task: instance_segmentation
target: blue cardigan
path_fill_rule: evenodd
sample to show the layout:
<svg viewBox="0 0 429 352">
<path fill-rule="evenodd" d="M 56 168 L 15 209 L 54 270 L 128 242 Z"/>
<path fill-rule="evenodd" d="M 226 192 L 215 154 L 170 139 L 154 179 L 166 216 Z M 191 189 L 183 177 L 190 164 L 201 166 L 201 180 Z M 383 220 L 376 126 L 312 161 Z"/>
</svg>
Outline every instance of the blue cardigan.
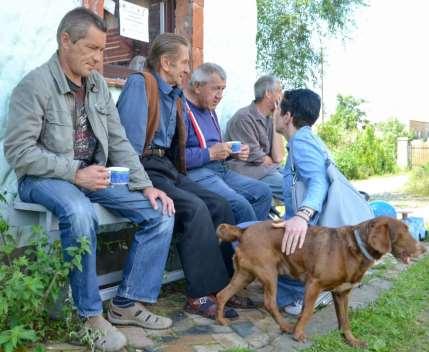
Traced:
<svg viewBox="0 0 429 352">
<path fill-rule="evenodd" d="M 319 137 L 314 134 L 309 126 L 304 126 L 297 131 L 288 142 L 288 149 L 292 146 L 295 170 L 297 175 L 297 179 L 304 182 L 307 188 L 307 192 L 302 205 L 313 209 L 317 212 L 320 212 L 326 198 L 329 186 L 329 182 L 326 171 L 328 152 L 326 147 Z M 289 154 L 283 171 L 284 177 L 284 201 L 286 208 L 285 219 L 291 218 L 294 214 L 292 208 L 292 198 L 291 187 L 293 183 L 293 179 L 291 167 L 291 159 Z"/>
</svg>

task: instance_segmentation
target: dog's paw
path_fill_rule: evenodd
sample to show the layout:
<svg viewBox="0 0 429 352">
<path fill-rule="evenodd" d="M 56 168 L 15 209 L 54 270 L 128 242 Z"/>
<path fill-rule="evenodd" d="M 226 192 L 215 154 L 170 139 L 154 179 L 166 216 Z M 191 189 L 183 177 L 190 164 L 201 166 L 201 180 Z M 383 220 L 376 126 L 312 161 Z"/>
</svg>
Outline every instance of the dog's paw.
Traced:
<svg viewBox="0 0 429 352">
<path fill-rule="evenodd" d="M 293 339 L 299 342 L 304 343 L 307 341 L 307 337 L 304 332 L 299 332 L 295 331 L 293 335 Z"/>
<path fill-rule="evenodd" d="M 355 348 L 367 348 L 368 346 L 367 342 L 362 340 L 359 340 L 355 338 L 351 339 L 347 339 L 347 343 L 351 346 Z"/>
<path fill-rule="evenodd" d="M 218 323 L 219 324 L 225 326 L 229 325 L 229 323 L 228 319 L 224 318 L 216 318 L 216 320 Z"/>
</svg>

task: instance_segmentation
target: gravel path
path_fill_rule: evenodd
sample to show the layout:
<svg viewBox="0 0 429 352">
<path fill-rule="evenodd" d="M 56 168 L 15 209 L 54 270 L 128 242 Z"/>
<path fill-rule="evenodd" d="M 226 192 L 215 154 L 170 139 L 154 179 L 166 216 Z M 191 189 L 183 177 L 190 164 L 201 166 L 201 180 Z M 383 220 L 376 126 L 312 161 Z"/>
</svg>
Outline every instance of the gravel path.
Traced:
<svg viewBox="0 0 429 352">
<path fill-rule="evenodd" d="M 423 217 L 426 224 L 429 224 L 429 197 L 421 197 L 410 195 L 405 192 L 405 187 L 408 180 L 408 174 L 401 174 L 390 176 L 374 177 L 364 180 L 358 180 L 352 182 L 356 188 L 369 194 L 371 200 L 384 200 L 392 204 L 397 210 L 400 209 L 410 211 L 410 216 L 416 216 Z"/>
</svg>

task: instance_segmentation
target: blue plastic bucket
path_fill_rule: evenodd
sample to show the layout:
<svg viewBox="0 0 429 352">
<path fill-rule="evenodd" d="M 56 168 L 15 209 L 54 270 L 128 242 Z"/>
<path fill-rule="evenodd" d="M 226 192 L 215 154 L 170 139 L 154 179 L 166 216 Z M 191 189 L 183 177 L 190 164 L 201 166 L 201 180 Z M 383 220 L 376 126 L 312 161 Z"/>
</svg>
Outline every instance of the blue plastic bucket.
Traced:
<svg viewBox="0 0 429 352">
<path fill-rule="evenodd" d="M 375 216 L 389 216 L 396 219 L 397 217 L 397 213 L 394 207 L 389 203 L 385 201 L 381 200 L 375 200 L 370 202 L 369 203 L 369 204 L 373 211 Z"/>
</svg>

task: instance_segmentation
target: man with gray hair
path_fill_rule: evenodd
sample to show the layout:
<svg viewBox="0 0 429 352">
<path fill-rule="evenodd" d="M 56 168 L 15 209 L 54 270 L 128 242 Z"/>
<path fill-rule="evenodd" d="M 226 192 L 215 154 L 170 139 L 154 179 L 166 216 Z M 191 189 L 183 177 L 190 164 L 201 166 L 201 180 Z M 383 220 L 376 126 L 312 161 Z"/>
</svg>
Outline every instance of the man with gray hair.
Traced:
<svg viewBox="0 0 429 352">
<path fill-rule="evenodd" d="M 212 63 L 204 63 L 194 70 L 188 86 L 185 92 L 186 97 L 187 119 L 185 120 L 187 128 L 186 157 L 186 164 L 189 177 L 207 189 L 220 195 L 228 200 L 234 213 L 236 223 L 267 219 L 271 203 L 272 195 L 270 189 L 266 184 L 246 176 L 241 175 L 231 170 L 224 161 L 233 158 L 244 161 L 248 159 L 249 147 L 245 144 L 241 144 L 241 149 L 234 153 L 230 145 L 222 140 L 221 131 L 215 109 L 220 102 L 226 85 L 226 73 L 219 65 Z"/>
<path fill-rule="evenodd" d="M 59 219 L 60 237 L 66 261 L 73 260 L 66 248 L 78 246 L 82 236 L 89 242 L 90 251 L 81 257 L 81 268 L 75 267 L 70 273 L 70 285 L 75 305 L 86 330 L 99 333 L 99 338 L 95 340 L 95 348 L 105 351 L 118 351 L 126 345 L 126 337 L 103 317 L 96 270 L 96 242 L 98 222 L 93 203 L 98 203 L 116 215 L 130 219 L 137 227 L 123 272 L 123 277 L 115 299 L 119 301 L 127 300 L 128 305 L 121 308 L 122 315 L 114 323 L 137 325 L 147 328 L 162 329 L 172 326 L 171 319 L 156 315 L 145 308 L 147 303 L 154 303 L 158 298 L 172 233 L 174 221 L 174 206 L 172 200 L 163 192 L 155 188 L 141 164 L 138 156 L 130 144 L 120 123 L 119 116 L 104 79 L 95 69 L 101 65 L 106 38 L 106 26 L 102 18 L 84 7 L 69 11 L 61 21 L 57 32 L 58 50 L 48 62 L 32 71 L 19 83 L 12 93 L 4 148 L 6 159 L 15 170 L 18 180 L 18 193 L 22 201 L 42 204 Z M 108 165 L 127 167 L 130 171 L 128 184 L 110 187 Z"/>
<path fill-rule="evenodd" d="M 233 159 L 228 162 L 229 166 L 235 171 L 243 175 L 255 178 L 269 185 L 275 199 L 283 200 L 283 178 L 279 170 L 279 164 L 284 157 L 284 140 L 282 136 L 275 131 L 275 116 L 274 111 L 278 108 L 278 104 L 282 96 L 281 82 L 272 75 L 266 75 L 260 77 L 255 83 L 254 88 L 255 100 L 249 105 L 237 111 L 228 122 L 225 134 L 225 140 L 230 141 L 235 140 L 239 140 L 249 145 L 249 156 L 247 160 L 237 159 Z"/>
</svg>

